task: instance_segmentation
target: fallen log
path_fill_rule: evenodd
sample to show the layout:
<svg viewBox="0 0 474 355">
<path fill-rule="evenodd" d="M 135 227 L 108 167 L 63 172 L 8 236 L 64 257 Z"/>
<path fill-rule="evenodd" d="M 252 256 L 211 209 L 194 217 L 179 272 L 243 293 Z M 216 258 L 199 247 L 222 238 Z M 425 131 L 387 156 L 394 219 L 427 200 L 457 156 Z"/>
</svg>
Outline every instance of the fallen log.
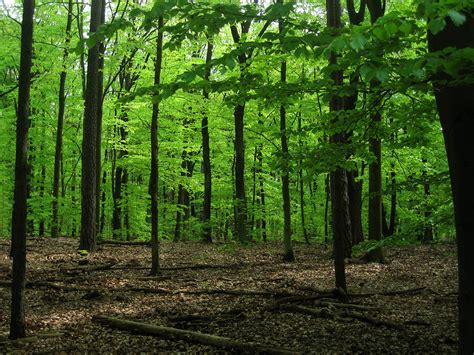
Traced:
<svg viewBox="0 0 474 355">
<path fill-rule="evenodd" d="M 227 350 L 251 352 L 251 353 L 260 352 L 276 354 L 292 354 L 301 353 L 301 351 L 296 351 L 293 349 L 280 348 L 253 342 L 242 342 L 234 340 L 230 338 L 224 337 L 187 330 L 183 330 L 171 327 L 166 327 L 119 319 L 114 317 L 100 316 L 96 316 L 91 319 L 95 322 L 114 328 L 146 335 L 153 335 L 172 340 L 182 340 L 194 343 L 213 346 L 218 348 Z"/>
</svg>

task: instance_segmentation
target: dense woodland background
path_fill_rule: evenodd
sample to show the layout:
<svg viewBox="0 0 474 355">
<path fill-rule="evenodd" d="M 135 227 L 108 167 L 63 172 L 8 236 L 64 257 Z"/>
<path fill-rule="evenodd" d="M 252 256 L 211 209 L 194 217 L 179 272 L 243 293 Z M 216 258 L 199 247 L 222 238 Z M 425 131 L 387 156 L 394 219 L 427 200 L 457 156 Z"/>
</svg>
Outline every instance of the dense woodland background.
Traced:
<svg viewBox="0 0 474 355">
<path fill-rule="evenodd" d="M 24 236 L 41 237 L 80 236 L 80 253 L 96 252 L 100 240 L 133 241 L 152 239 L 152 276 L 160 272 L 159 240 L 187 241 L 191 240 L 237 242 L 283 241 L 283 260 L 289 262 L 299 259 L 293 250 L 295 242 L 334 242 L 336 288 L 347 290 L 343 262 L 357 253 L 365 261 L 385 262 L 384 246 L 454 240 L 456 233 L 461 251 L 469 227 L 470 209 L 460 209 L 473 187 L 464 190 L 470 171 L 467 155 L 471 150 L 466 133 L 470 126 L 473 75 L 472 20 L 473 4 L 469 1 L 336 1 L 216 2 L 158 1 L 154 2 L 93 0 L 91 4 L 73 1 L 34 2 L 27 0 L 22 4 L 3 4 L 0 10 L 0 197 L 0 236 L 9 236 L 12 230 L 13 284 L 17 281 L 18 300 L 24 287 Z M 460 258 L 461 290 L 460 302 L 468 300 L 473 288 L 464 253 Z M 451 179 L 457 207 L 453 203 L 446 149 L 450 155 Z M 469 331 L 463 331 L 460 338 L 463 345 Z M 450 119 L 457 125 L 451 134 Z"/>
</svg>

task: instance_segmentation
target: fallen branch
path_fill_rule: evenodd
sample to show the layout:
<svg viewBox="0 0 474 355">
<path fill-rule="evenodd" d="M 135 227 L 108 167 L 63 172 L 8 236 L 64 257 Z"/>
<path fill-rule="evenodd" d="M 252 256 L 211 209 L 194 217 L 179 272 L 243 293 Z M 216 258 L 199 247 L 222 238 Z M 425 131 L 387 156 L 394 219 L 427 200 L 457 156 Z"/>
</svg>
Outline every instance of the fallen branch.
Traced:
<svg viewBox="0 0 474 355">
<path fill-rule="evenodd" d="M 381 320 L 368 316 L 362 314 L 357 312 L 347 312 L 343 315 L 374 325 L 377 326 L 383 326 L 394 329 L 399 330 L 403 330 L 404 328 L 399 324 L 383 320 Z"/>
<path fill-rule="evenodd" d="M 11 340 L 12 339 L 4 340 L 0 341 L 0 344 L 4 345 L 11 344 L 20 344 L 29 343 L 40 340 L 41 339 L 57 337 L 61 337 L 64 333 L 54 332 L 48 332 L 46 333 L 38 333 L 29 337 L 20 338 Z"/>
<path fill-rule="evenodd" d="M 81 272 L 100 271 L 109 270 L 113 268 L 113 266 L 118 265 L 116 264 L 118 263 L 114 262 L 112 263 L 96 265 L 88 265 L 73 267 L 63 268 L 62 271 L 65 272 Z"/>
<path fill-rule="evenodd" d="M 365 293 L 351 293 L 347 295 L 350 297 L 369 297 L 379 295 L 387 296 L 400 295 L 409 295 L 418 294 L 428 289 L 425 287 L 416 287 L 418 288 L 414 288 L 402 290 L 397 290 L 381 292 Z"/>
<path fill-rule="evenodd" d="M 255 353 L 256 352 L 262 352 L 276 354 L 289 354 L 302 353 L 297 351 L 288 349 L 274 347 L 257 343 L 251 342 L 246 343 L 237 341 L 230 338 L 213 335 L 192 331 L 179 329 L 171 327 L 165 327 L 125 320 L 112 317 L 100 316 L 95 316 L 92 321 L 114 328 L 131 332 L 135 332 L 146 335 L 153 335 L 172 340 L 182 340 L 195 343 L 217 347 L 222 349 Z"/>
<path fill-rule="evenodd" d="M 177 324 L 186 323 L 200 323 L 202 322 L 207 323 L 212 322 L 219 323 L 226 322 L 232 320 L 245 318 L 245 309 L 234 309 L 215 315 L 190 314 L 175 316 L 168 316 L 169 321 Z"/>
<path fill-rule="evenodd" d="M 132 287 L 128 287 L 123 290 L 149 293 L 168 294 L 186 294 L 201 295 L 205 294 L 210 295 L 222 295 L 245 296 L 264 296 L 277 298 L 284 297 L 295 296 L 287 292 L 283 292 L 260 290 L 235 289 L 231 290 L 223 289 L 212 289 L 190 290 L 184 290 L 180 289 L 176 290 L 171 290 L 163 288 Z"/>
<path fill-rule="evenodd" d="M 44 281 L 27 281 L 25 285 L 28 288 L 48 288 L 56 290 L 65 291 L 69 292 L 72 291 L 97 291 L 97 287 L 80 286 L 68 285 L 64 285 L 52 282 Z M 11 287 L 11 281 L 0 281 L 0 287 Z"/>
<path fill-rule="evenodd" d="M 351 318 L 368 323 L 374 325 L 379 326 L 383 326 L 399 330 L 403 330 L 403 327 L 399 324 L 387 321 L 381 320 L 368 316 L 362 314 L 357 312 L 344 312 L 337 310 L 333 310 L 326 308 L 320 309 L 316 309 L 295 305 L 282 305 L 280 309 L 288 311 L 300 313 L 322 318 L 327 318 L 337 320 L 347 320 L 347 318 Z"/>
<path fill-rule="evenodd" d="M 151 241 L 130 241 L 110 240 L 101 240 L 103 241 L 98 241 L 98 243 L 96 244 L 103 245 L 108 245 L 127 246 L 151 246 Z"/>
</svg>

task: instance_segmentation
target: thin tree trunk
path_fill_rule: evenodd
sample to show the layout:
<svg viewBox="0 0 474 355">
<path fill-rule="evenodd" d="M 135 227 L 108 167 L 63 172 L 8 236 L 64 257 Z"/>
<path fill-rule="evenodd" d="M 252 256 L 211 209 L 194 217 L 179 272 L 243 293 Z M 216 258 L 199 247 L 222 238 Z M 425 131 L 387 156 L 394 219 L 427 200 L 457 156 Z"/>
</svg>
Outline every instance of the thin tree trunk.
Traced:
<svg viewBox="0 0 474 355">
<path fill-rule="evenodd" d="M 381 139 L 375 136 L 369 139 L 369 150 L 375 158 L 373 162 L 369 164 L 369 217 L 368 240 L 379 241 L 382 237 L 382 172 L 381 149 Z M 376 22 L 384 13 L 384 6 L 381 0 L 367 0 L 367 4 L 370 14 L 372 24 Z M 372 101 L 373 103 L 371 118 L 372 127 L 377 131 L 381 121 L 381 108 L 375 97 Z M 367 253 L 366 258 L 369 261 L 382 263 L 385 261 L 383 251 L 381 246 L 373 249 Z M 370 84 L 374 95 L 380 83 L 375 80 Z M 380 57 L 384 54 L 380 52 Z"/>
<path fill-rule="evenodd" d="M 262 239 L 265 243 L 267 241 L 266 220 L 265 192 L 264 188 L 263 167 L 263 146 L 261 143 L 258 148 L 257 156 L 258 164 L 258 169 L 257 173 L 259 182 L 259 196 L 261 208 L 261 216 L 259 220 L 260 227 L 261 231 Z"/>
<path fill-rule="evenodd" d="M 101 207 L 101 153 L 103 109 L 104 94 L 103 87 L 103 77 L 105 48 L 105 44 L 102 40 L 99 45 L 99 62 L 97 96 L 97 118 L 96 122 L 97 126 L 96 145 L 96 167 L 97 171 L 96 176 L 96 221 L 99 237 L 101 237 L 102 230 L 100 225 Z M 101 9 L 101 15 L 100 24 L 105 23 L 105 7 L 106 5 L 105 0 L 102 0 Z"/>
<path fill-rule="evenodd" d="M 345 264 L 344 258 L 347 256 L 347 249 L 351 249 L 347 242 L 351 240 L 351 229 L 349 209 L 349 204 L 347 180 L 347 173 L 345 169 L 338 167 L 330 174 L 332 214 L 332 223 L 334 250 L 334 261 L 336 280 L 336 288 L 340 288 L 346 291 Z M 341 18 L 341 5 L 339 0 L 326 0 L 327 16 L 327 25 L 331 28 L 338 29 L 342 27 Z M 333 95 L 330 102 L 330 108 L 331 112 L 336 112 L 344 109 L 343 99 L 337 95 Z M 344 132 L 334 133 L 330 138 L 331 143 L 337 145 L 347 143 Z M 343 75 L 342 71 L 338 70 L 331 73 L 331 77 L 335 86 L 342 86 L 343 79 Z M 335 53 L 331 53 L 329 65 L 337 65 L 337 58 Z M 337 121 L 337 118 L 332 119 Z"/>
<path fill-rule="evenodd" d="M 158 103 L 154 103 L 153 107 L 151 129 L 151 168 L 149 188 L 150 188 L 151 206 L 151 222 L 152 232 L 151 236 L 152 248 L 152 256 L 151 275 L 154 276 L 160 272 L 159 257 L 158 223 L 158 135 L 158 125 L 159 107 Z M 155 86 L 160 84 L 162 63 L 163 45 L 163 34 L 162 29 L 164 22 L 163 17 L 159 17 L 158 31 L 156 46 L 156 55 L 154 81 Z"/>
<path fill-rule="evenodd" d="M 53 195 L 51 233 L 51 237 L 58 237 L 60 233 L 60 227 L 58 221 L 58 202 L 59 192 L 60 172 L 62 152 L 62 140 L 64 123 L 65 105 L 66 98 L 65 95 L 65 88 L 67 73 L 66 67 L 68 56 L 68 49 L 71 37 L 73 1 L 72 0 L 68 0 L 68 10 L 65 36 L 66 34 L 65 43 L 65 48 L 63 53 L 62 68 L 60 75 L 60 80 L 58 98 L 58 113 L 55 150 L 55 157 L 53 177 Z"/>
<path fill-rule="evenodd" d="M 292 237 L 291 222 L 291 204 L 289 186 L 289 154 L 286 124 L 286 108 L 284 103 L 281 103 L 280 108 L 280 133 L 282 157 L 282 173 L 281 177 L 282 185 L 283 209 L 284 215 L 284 249 L 283 260 L 287 262 L 291 262 L 295 261 L 295 258 L 293 249 L 291 235 Z M 287 62 L 282 60 L 281 65 L 280 79 L 282 83 L 286 83 L 287 69 Z M 283 32 L 284 28 L 283 20 L 279 19 L 279 30 L 280 34 Z M 278 3 L 282 4 L 284 0 L 278 0 Z"/>
<path fill-rule="evenodd" d="M 327 243 L 329 239 L 329 220 L 328 216 L 329 212 L 330 190 L 330 185 L 329 181 L 330 177 L 330 174 L 327 174 L 325 181 L 325 190 L 326 196 L 325 200 L 324 225 L 325 226 L 324 231 L 324 239 L 325 243 Z"/>
<path fill-rule="evenodd" d="M 299 186 L 300 208 L 301 222 L 303 233 L 304 238 L 306 243 L 310 244 L 309 238 L 305 223 L 305 209 L 304 192 L 303 169 L 303 162 L 301 158 L 299 161 L 298 175 L 299 181 L 298 180 Z M 298 112 L 298 118 L 297 116 L 298 124 L 298 146 L 302 152 L 303 146 L 301 139 L 302 129 L 302 121 L 301 112 Z"/>
<path fill-rule="evenodd" d="M 14 202 L 12 216 L 12 239 L 11 248 L 13 260 L 12 271 L 11 304 L 10 331 L 9 338 L 14 339 L 25 337 L 25 296 L 26 262 L 26 238 L 27 208 L 28 146 L 29 108 L 31 76 L 34 11 L 35 4 L 34 0 L 24 0 L 21 30 L 21 51 L 19 81 L 18 104 L 16 130 L 16 149 L 15 172 Z"/>
<path fill-rule="evenodd" d="M 235 186 L 236 196 L 235 200 L 236 220 L 236 231 L 238 238 L 241 243 L 245 243 L 248 241 L 247 226 L 247 206 L 245 186 L 245 160 L 244 137 L 244 120 L 245 104 L 240 104 L 235 107 L 234 112 L 235 136 Z"/>
<path fill-rule="evenodd" d="M 81 221 L 80 249 L 87 250 L 91 252 L 96 251 L 96 242 L 97 226 L 96 219 L 97 197 L 97 155 L 96 151 L 97 143 L 97 129 L 99 82 L 99 68 L 100 56 L 99 43 L 89 49 L 88 56 L 87 76 L 84 119 L 82 151 L 82 161 L 81 202 L 82 206 Z M 102 0 L 92 0 L 91 10 L 90 33 L 96 32 L 100 24 L 101 16 Z"/>
<path fill-rule="evenodd" d="M 41 167 L 40 179 L 39 196 L 41 203 L 41 208 L 43 211 L 45 207 L 43 204 L 45 187 L 46 177 L 46 168 L 43 164 Z M 40 216 L 38 234 L 39 237 L 44 237 L 45 235 L 45 222 L 44 218 L 41 214 Z"/>
<path fill-rule="evenodd" d="M 207 111 L 203 116 L 201 124 L 201 128 L 203 152 L 203 162 L 204 184 L 204 196 L 202 216 L 203 230 L 202 238 L 204 242 L 212 243 L 211 207 L 212 191 L 212 182 L 211 167 L 210 152 L 208 115 Z M 204 80 L 209 81 L 211 69 L 209 65 L 212 59 L 213 45 L 208 38 L 206 58 L 206 63 L 207 66 Z M 207 102 L 209 99 L 209 94 L 207 90 L 203 90 L 203 97 Z"/>
</svg>

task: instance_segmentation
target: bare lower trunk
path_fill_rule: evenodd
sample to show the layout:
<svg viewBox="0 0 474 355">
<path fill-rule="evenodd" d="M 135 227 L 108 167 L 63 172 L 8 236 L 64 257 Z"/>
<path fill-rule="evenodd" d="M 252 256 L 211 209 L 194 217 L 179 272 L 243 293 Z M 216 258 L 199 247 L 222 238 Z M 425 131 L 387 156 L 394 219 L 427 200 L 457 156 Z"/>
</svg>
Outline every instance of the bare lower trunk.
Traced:
<svg viewBox="0 0 474 355">
<path fill-rule="evenodd" d="M 24 0 L 21 30 L 21 52 L 16 133 L 16 149 L 15 172 L 14 201 L 12 216 L 12 236 L 11 253 L 13 258 L 12 273 L 10 329 L 9 339 L 14 339 L 25 337 L 25 292 L 26 266 L 26 238 L 27 208 L 28 146 L 29 108 L 32 58 L 33 26 L 34 9 L 35 5 L 34 0 Z"/>
</svg>

